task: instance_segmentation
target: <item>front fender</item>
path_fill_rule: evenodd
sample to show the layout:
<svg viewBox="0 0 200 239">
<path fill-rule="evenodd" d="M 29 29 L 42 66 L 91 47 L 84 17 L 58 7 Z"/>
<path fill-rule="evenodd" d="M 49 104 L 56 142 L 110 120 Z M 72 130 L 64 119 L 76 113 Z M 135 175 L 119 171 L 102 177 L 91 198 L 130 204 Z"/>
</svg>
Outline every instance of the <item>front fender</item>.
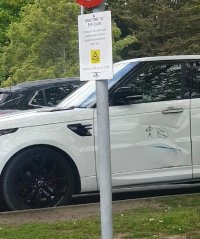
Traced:
<svg viewBox="0 0 200 239">
<path fill-rule="evenodd" d="M 93 131 L 91 136 L 82 137 L 78 135 L 72 131 L 67 127 L 67 123 L 58 123 L 54 124 L 38 126 L 22 128 L 18 129 L 15 133 L 0 136 L 0 173 L 3 170 L 7 162 L 16 154 L 25 148 L 37 145 L 45 145 L 58 148 L 67 154 L 74 162 L 78 170 L 82 182 L 83 188 L 87 188 L 88 180 L 92 179 L 91 188 L 96 179 L 96 168 L 94 146 L 94 138 Z M 93 129 L 93 120 L 84 120 L 84 124 L 91 124 Z M 83 121 L 80 122 L 83 123 Z"/>
</svg>

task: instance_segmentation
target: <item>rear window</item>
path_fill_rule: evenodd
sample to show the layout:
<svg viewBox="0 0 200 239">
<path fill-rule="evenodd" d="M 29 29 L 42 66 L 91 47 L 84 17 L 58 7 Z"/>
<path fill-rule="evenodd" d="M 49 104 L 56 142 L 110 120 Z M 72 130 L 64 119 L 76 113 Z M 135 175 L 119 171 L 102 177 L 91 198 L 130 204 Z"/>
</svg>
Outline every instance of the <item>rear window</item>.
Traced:
<svg viewBox="0 0 200 239">
<path fill-rule="evenodd" d="M 8 100 L 10 93 L 0 93 L 0 104 L 4 103 Z"/>
</svg>

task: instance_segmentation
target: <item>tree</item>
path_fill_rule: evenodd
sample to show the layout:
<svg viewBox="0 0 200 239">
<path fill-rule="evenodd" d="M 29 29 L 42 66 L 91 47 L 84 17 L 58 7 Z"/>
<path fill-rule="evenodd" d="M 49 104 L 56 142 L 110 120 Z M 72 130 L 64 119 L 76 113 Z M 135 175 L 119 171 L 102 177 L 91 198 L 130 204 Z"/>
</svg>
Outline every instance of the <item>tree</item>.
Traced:
<svg viewBox="0 0 200 239">
<path fill-rule="evenodd" d="M 6 34 L 11 23 L 11 22 L 15 22 L 19 20 L 20 18 L 20 11 L 23 6 L 31 2 L 31 0 L 29 1 L 22 1 L 1 0 L 0 7 L 0 81 L 6 78 L 7 78 L 7 76 L 5 72 L 3 72 L 2 67 L 2 61 L 1 57 L 2 57 L 3 48 L 9 44 L 9 40 Z"/>
<path fill-rule="evenodd" d="M 73 2 L 64 0 L 60 0 L 56 2 L 52 2 L 52 0 L 35 0 L 34 4 L 28 5 L 24 7 L 21 13 L 21 21 L 12 23 L 7 34 L 10 41 L 10 43 L 4 50 L 2 58 L 3 71 L 6 73 L 7 79 L 2 85 L 13 83 L 13 79 L 17 82 L 28 80 L 33 80 L 45 78 L 63 77 L 66 76 L 78 75 L 79 71 L 78 48 L 77 17 L 80 10 L 77 4 Z M 113 50 L 115 60 L 121 60 L 120 54 L 126 46 L 136 41 L 135 37 L 131 36 L 128 36 L 123 39 L 120 38 L 121 32 L 113 21 L 113 41 L 114 45 Z"/>
<path fill-rule="evenodd" d="M 12 23 L 7 35 L 10 40 L 10 45 L 6 47 L 2 57 L 3 61 L 4 71 L 9 73 L 17 82 L 27 80 L 51 77 L 58 77 L 72 75 L 76 72 L 78 67 L 77 56 L 78 55 L 77 48 L 77 22 L 76 17 L 78 14 L 78 8 L 76 4 L 68 2 L 64 0 L 54 3 L 50 0 L 37 1 L 32 5 L 27 5 L 23 9 L 21 22 L 16 22 Z"/>
<path fill-rule="evenodd" d="M 124 55 L 125 58 L 128 58 L 144 56 L 165 55 L 180 54 L 200 54 L 200 48 L 199 38 L 200 34 L 200 1 L 198 0 L 142 0 L 138 1 L 134 0 L 118 0 L 113 5 L 113 14 L 118 27 L 122 30 L 122 36 L 133 35 L 138 39 L 137 44 L 129 45 Z M 120 10 L 118 6 L 120 2 L 123 3 Z"/>
<path fill-rule="evenodd" d="M 19 1 L 13 0 L 1 0 L 0 7 L 0 31 L 0 48 L 2 48 L 2 46 L 6 45 L 8 40 L 6 36 L 6 32 L 11 22 L 13 22 L 17 21 L 20 17 L 20 15 L 19 14 L 22 7 L 33 1 L 31 0 L 17 0 Z"/>
</svg>

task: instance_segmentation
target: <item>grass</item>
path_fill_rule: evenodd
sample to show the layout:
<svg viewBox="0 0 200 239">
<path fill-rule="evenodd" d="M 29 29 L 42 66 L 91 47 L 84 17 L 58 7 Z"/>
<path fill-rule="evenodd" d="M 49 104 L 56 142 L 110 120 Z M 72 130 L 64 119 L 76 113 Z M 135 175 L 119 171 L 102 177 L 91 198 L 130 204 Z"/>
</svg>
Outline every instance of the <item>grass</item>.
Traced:
<svg viewBox="0 0 200 239">
<path fill-rule="evenodd" d="M 114 238 L 120 239 L 145 238 L 164 238 L 162 239 L 171 238 L 183 238 L 200 239 L 200 194 L 193 195 L 176 197 L 172 197 L 154 200 L 155 204 L 148 206 L 148 203 L 144 204 L 145 207 L 133 209 L 130 211 L 125 211 L 119 214 L 114 214 L 113 218 Z M 26 224 L 18 226 L 10 226 L 0 225 L 0 239 L 96 239 L 100 238 L 100 219 L 95 217 L 87 219 L 53 223 L 30 224 Z"/>
</svg>

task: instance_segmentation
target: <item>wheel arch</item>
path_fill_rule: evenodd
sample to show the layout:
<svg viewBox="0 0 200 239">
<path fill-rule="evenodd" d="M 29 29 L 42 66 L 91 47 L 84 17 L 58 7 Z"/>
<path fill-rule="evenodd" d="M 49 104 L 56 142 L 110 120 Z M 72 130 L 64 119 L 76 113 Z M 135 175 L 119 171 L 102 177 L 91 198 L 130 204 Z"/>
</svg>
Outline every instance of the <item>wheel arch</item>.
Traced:
<svg viewBox="0 0 200 239">
<path fill-rule="evenodd" d="M 17 152 L 8 160 L 3 169 L 0 178 L 1 178 L 5 171 L 8 166 L 14 158 L 15 157 L 21 153 L 27 150 L 35 148 L 45 148 L 50 149 L 55 151 L 61 155 L 67 160 L 71 167 L 72 167 L 75 181 L 74 193 L 80 193 L 81 189 L 81 184 L 80 175 L 77 167 L 74 161 L 73 160 L 66 152 L 59 148 L 51 145 L 41 144 L 36 144 L 38 145 L 34 145 L 26 147 L 22 149 Z"/>
</svg>

